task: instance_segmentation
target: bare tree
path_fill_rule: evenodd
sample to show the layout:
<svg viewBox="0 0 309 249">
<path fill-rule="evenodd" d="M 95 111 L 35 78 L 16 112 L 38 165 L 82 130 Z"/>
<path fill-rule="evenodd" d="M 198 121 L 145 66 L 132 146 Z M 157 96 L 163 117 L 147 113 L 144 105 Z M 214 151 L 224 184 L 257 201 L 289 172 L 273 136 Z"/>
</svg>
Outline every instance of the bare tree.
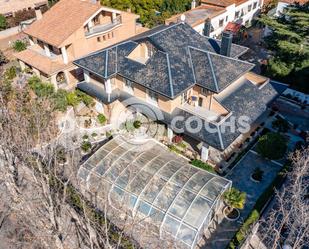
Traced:
<svg viewBox="0 0 309 249">
<path fill-rule="evenodd" d="M 72 174 L 64 174 L 63 165 L 58 162 L 57 153 L 58 143 L 60 139 L 56 139 L 58 131 L 56 123 L 56 113 L 50 98 L 38 98 L 28 87 L 22 88 L 15 88 L 9 84 L 0 84 L 0 192 L 2 203 L 0 207 L 0 238 L 8 235 L 8 222 L 13 220 L 17 231 L 27 231 L 27 237 L 24 232 L 23 239 L 17 234 L 9 239 L 9 244 L 15 248 L 98 248 L 120 248 L 123 235 L 122 231 L 118 231 L 117 239 L 110 240 L 110 225 L 103 226 L 95 217 L 94 212 L 89 205 L 77 192 L 72 186 L 72 182 L 76 181 L 76 170 L 78 166 L 80 155 L 74 151 L 66 152 L 68 163 L 65 167 L 67 172 Z"/>
<path fill-rule="evenodd" d="M 259 224 L 257 232 L 259 242 L 253 248 L 267 248 L 272 249 L 283 248 L 284 246 L 295 249 L 304 248 L 309 245 L 309 200 L 308 196 L 309 176 L 309 147 L 301 151 L 296 151 L 291 158 L 292 163 L 291 172 L 288 172 L 286 181 L 281 189 L 277 190 L 275 196 L 273 204 L 268 212 L 266 212 L 265 217 Z"/>
</svg>

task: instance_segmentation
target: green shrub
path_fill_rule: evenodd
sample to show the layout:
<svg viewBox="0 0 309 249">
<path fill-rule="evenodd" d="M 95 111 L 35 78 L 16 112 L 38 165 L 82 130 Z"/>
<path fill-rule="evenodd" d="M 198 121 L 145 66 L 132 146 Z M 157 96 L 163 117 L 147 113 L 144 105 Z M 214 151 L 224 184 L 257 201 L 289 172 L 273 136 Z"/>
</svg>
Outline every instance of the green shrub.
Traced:
<svg viewBox="0 0 309 249">
<path fill-rule="evenodd" d="M 70 105 L 74 107 L 78 105 L 80 102 L 80 98 L 74 93 L 76 92 L 69 92 L 66 97 L 68 105 Z"/>
<path fill-rule="evenodd" d="M 183 152 L 181 150 L 176 147 L 178 146 L 173 145 L 169 145 L 169 147 L 170 151 L 174 152 L 178 154 L 181 154 Z"/>
<path fill-rule="evenodd" d="M 133 123 L 133 125 L 135 129 L 139 129 L 140 128 L 142 124 L 141 121 L 137 120 L 136 119 Z"/>
<path fill-rule="evenodd" d="M 224 192 L 223 197 L 224 200 L 228 206 L 232 208 L 243 209 L 246 201 L 246 193 L 239 190 L 235 188 L 232 188 Z"/>
<path fill-rule="evenodd" d="M 88 140 L 89 138 L 90 137 L 86 134 L 84 135 L 83 135 L 82 139 L 84 140 Z"/>
<path fill-rule="evenodd" d="M 88 107 L 94 105 L 94 101 L 92 97 L 79 90 L 76 90 L 75 93 L 76 95 L 79 99 L 81 101 Z"/>
<path fill-rule="evenodd" d="M 30 87 L 35 93 L 38 97 L 53 97 L 55 92 L 54 86 L 50 83 L 43 83 L 39 77 L 35 76 L 32 76 L 28 81 L 28 83 Z"/>
<path fill-rule="evenodd" d="M 194 159 L 196 160 L 192 160 L 190 163 L 195 166 L 204 170 L 208 171 L 212 173 L 216 173 L 215 169 L 213 167 L 206 163 L 200 160 Z"/>
<path fill-rule="evenodd" d="M 97 137 L 98 134 L 96 133 L 92 133 L 91 136 L 93 137 Z"/>
<path fill-rule="evenodd" d="M 20 40 L 18 40 L 13 43 L 13 48 L 16 52 L 20 52 L 24 50 L 26 50 L 27 46 L 28 45 L 24 42 Z"/>
<path fill-rule="evenodd" d="M 6 18 L 6 17 L 1 14 L 0 15 L 0 31 L 3 30 L 7 29 L 8 25 Z"/>
<path fill-rule="evenodd" d="M 109 137 L 107 138 L 112 137 L 112 135 L 113 135 L 111 131 L 107 131 L 105 135 L 107 136 L 105 137 Z"/>
<path fill-rule="evenodd" d="M 9 80 L 13 80 L 17 75 L 17 70 L 15 66 L 13 66 L 11 67 L 5 71 L 5 77 Z"/>
<path fill-rule="evenodd" d="M 83 141 L 82 146 L 81 144 L 81 148 L 84 152 L 88 152 L 91 148 L 91 143 L 88 141 Z"/>
<path fill-rule="evenodd" d="M 251 213 L 242 225 L 239 231 L 236 233 L 235 238 L 230 244 L 230 248 L 235 248 L 236 245 L 237 246 L 245 239 L 247 235 L 250 230 L 251 226 L 259 219 L 259 213 L 257 210 L 253 210 Z M 234 246 L 231 247 L 231 244 L 235 245 Z"/>
<path fill-rule="evenodd" d="M 279 159 L 283 157 L 287 149 L 287 142 L 286 138 L 281 135 L 282 134 L 270 132 L 262 136 L 259 140 L 257 146 L 257 152 L 262 156 L 269 159 L 274 160 Z"/>
<path fill-rule="evenodd" d="M 102 125 L 106 123 L 107 119 L 106 118 L 103 114 L 98 114 L 97 118 L 100 124 L 102 124 Z"/>
<path fill-rule="evenodd" d="M 55 106 L 55 109 L 63 112 L 66 111 L 66 110 L 68 106 L 67 96 L 68 92 L 67 91 L 63 89 L 59 89 L 58 91 L 54 93 L 53 97 L 53 101 Z"/>
</svg>

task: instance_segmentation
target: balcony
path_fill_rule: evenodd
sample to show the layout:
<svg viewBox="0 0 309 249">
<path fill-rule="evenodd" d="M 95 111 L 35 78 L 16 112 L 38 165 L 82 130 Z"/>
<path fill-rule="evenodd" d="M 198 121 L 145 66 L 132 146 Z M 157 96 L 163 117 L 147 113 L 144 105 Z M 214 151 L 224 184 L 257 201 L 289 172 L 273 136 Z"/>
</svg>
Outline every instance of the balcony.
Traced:
<svg viewBox="0 0 309 249">
<path fill-rule="evenodd" d="M 86 37 L 87 37 L 98 34 L 102 34 L 110 31 L 122 24 L 121 16 L 117 16 L 116 19 L 115 19 L 109 23 L 107 23 L 96 25 L 90 28 L 89 31 L 85 32 Z"/>
<path fill-rule="evenodd" d="M 48 58 L 52 60 L 62 62 L 62 55 L 60 54 L 56 54 L 51 51 L 50 52 L 50 56 L 47 55 L 45 50 L 40 46 L 38 44 L 34 44 L 34 45 L 28 47 L 27 49 L 31 50 L 32 51 Z"/>
<path fill-rule="evenodd" d="M 209 108 L 198 106 L 196 101 L 189 101 L 183 104 L 180 108 L 190 113 L 207 121 L 213 123 L 219 123 L 229 115 L 229 111 L 225 109 L 222 105 L 213 98 L 212 99 L 210 105 L 209 104 L 210 108 Z M 207 105 L 210 103 L 206 103 Z"/>
</svg>

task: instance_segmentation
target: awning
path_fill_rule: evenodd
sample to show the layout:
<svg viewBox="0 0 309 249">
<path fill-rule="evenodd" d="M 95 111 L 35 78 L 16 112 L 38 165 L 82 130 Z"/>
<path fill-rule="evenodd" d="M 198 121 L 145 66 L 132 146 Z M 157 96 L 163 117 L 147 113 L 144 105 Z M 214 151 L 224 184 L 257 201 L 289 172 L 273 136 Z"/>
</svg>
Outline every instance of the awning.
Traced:
<svg viewBox="0 0 309 249">
<path fill-rule="evenodd" d="M 231 22 L 229 22 L 226 27 L 225 30 L 226 31 L 232 32 L 234 34 L 238 33 L 242 26 L 242 25 L 237 23 Z"/>
</svg>

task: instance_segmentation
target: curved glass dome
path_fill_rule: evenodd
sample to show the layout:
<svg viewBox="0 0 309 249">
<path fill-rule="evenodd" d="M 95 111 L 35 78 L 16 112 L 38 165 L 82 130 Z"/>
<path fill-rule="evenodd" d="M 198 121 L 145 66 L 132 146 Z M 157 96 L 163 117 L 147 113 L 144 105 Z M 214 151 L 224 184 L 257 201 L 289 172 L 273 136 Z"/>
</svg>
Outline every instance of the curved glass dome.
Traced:
<svg viewBox="0 0 309 249">
<path fill-rule="evenodd" d="M 168 236 L 185 248 L 193 248 L 202 236 L 214 216 L 222 194 L 225 190 L 231 186 L 231 181 L 197 168 L 191 165 L 183 158 L 167 150 L 165 146 L 153 140 L 149 140 L 141 145 L 128 143 L 121 139 L 113 139 L 105 144 L 84 163 L 79 170 L 78 175 L 84 185 L 92 193 L 97 192 L 98 199 L 108 200 L 108 204 L 121 214 L 127 214 L 131 217 L 144 217 L 143 221 L 152 224 L 151 232 L 158 235 L 162 238 Z M 107 198 L 103 197 L 105 192 Z"/>
</svg>

